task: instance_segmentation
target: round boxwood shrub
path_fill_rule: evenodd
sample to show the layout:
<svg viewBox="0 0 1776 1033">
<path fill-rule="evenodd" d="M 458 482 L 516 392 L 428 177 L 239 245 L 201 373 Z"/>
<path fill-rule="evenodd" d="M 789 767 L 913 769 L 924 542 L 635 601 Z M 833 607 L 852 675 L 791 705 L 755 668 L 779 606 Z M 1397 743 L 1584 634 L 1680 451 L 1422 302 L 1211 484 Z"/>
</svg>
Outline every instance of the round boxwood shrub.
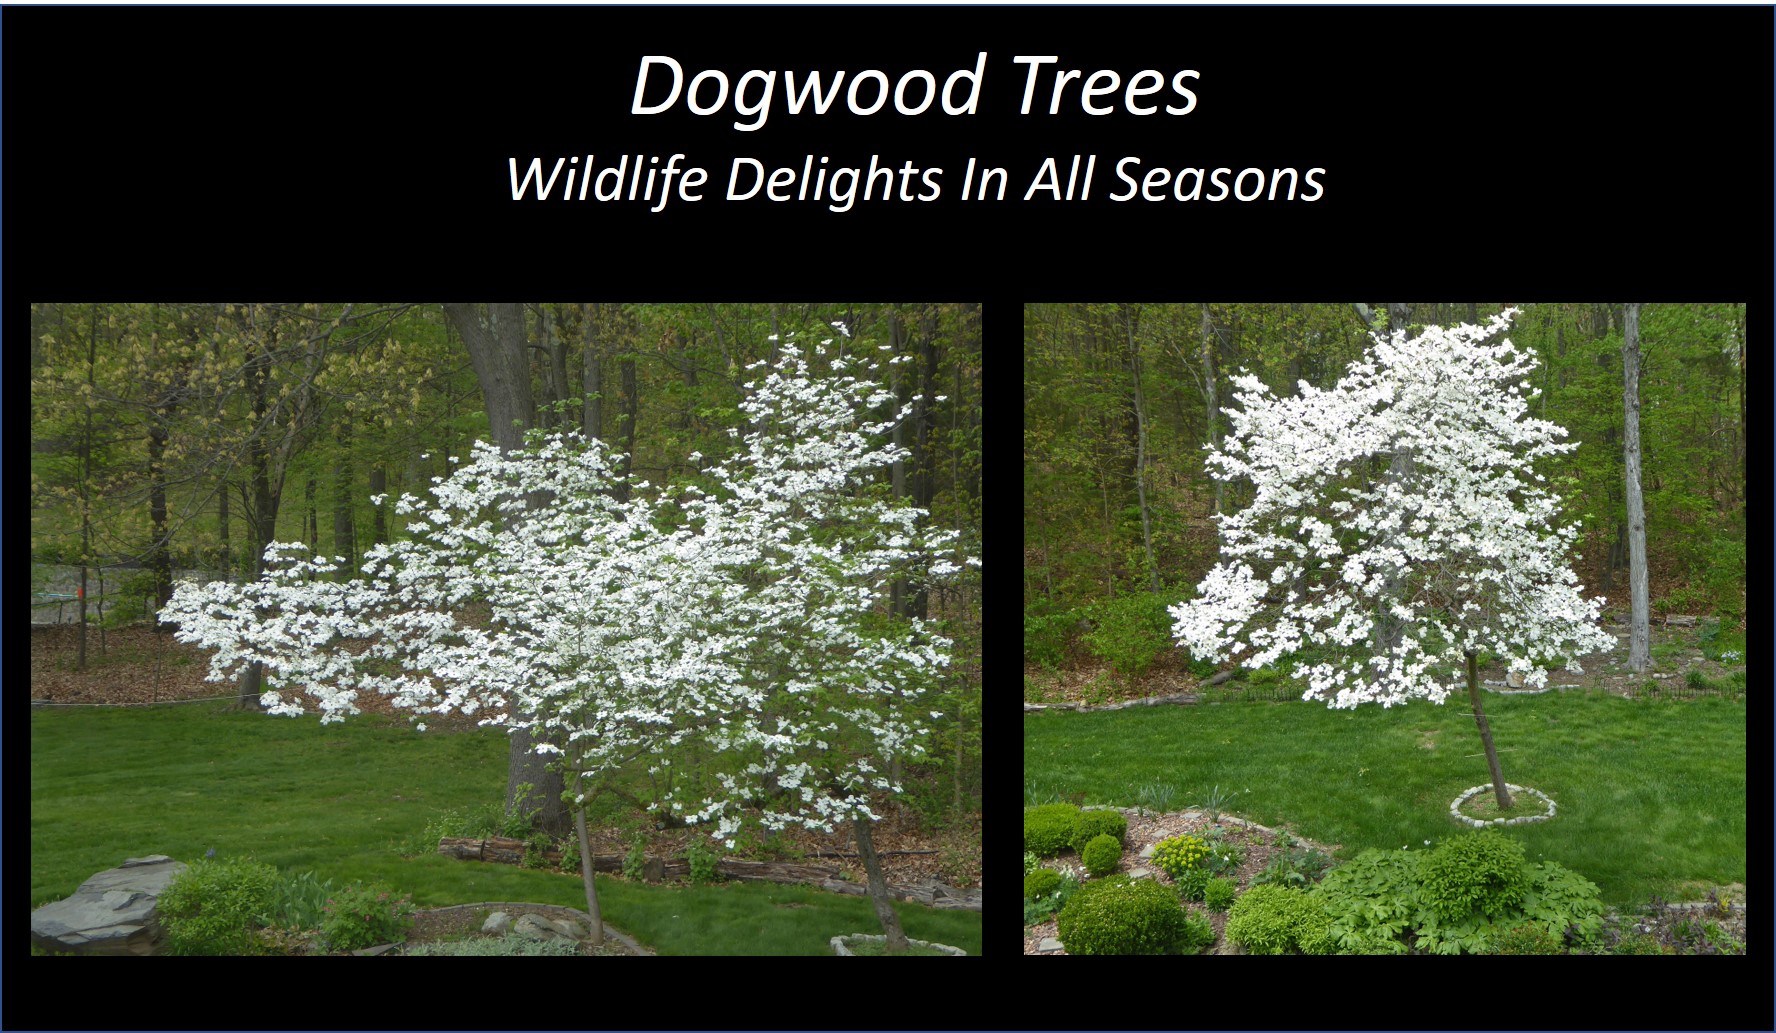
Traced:
<svg viewBox="0 0 1776 1033">
<path fill-rule="evenodd" d="M 1070 845 L 1081 813 L 1075 804 L 1057 803 L 1028 808 L 1024 812 L 1024 849 L 1040 856 L 1053 856 Z"/>
<path fill-rule="evenodd" d="M 1301 891 L 1274 885 L 1260 885 L 1249 890 L 1234 901 L 1224 930 L 1228 939 L 1243 946 L 1251 954 L 1283 954 L 1297 952 L 1312 954 L 1331 954 L 1330 920 L 1318 900 Z"/>
<path fill-rule="evenodd" d="M 1122 846 L 1116 838 L 1107 834 L 1102 834 L 1089 841 L 1081 853 L 1081 859 L 1087 871 L 1095 877 L 1107 876 L 1115 871 L 1121 859 L 1122 853 Z"/>
<path fill-rule="evenodd" d="M 1188 917 L 1171 891 L 1149 879 L 1134 880 L 1125 875 L 1117 875 L 1089 883 L 1071 896 L 1057 918 L 1059 938 L 1070 955 L 1150 955 L 1187 953 L 1199 948 L 1201 931 L 1188 928 Z"/>
<path fill-rule="evenodd" d="M 1085 845 L 1100 835 L 1111 835 L 1121 845 L 1126 844 L 1127 820 L 1119 811 L 1094 809 L 1082 811 L 1079 815 L 1071 845 L 1083 857 Z"/>
<path fill-rule="evenodd" d="M 1040 868 L 1024 877 L 1024 898 L 1031 901 L 1059 890 L 1062 880 L 1060 874 L 1052 869 Z"/>
<path fill-rule="evenodd" d="M 1531 881 L 1522 846 L 1492 828 L 1445 840 L 1420 861 L 1420 901 L 1444 921 L 1455 922 L 1467 917 L 1476 908 L 1489 918 L 1496 918 L 1518 910 Z"/>
</svg>

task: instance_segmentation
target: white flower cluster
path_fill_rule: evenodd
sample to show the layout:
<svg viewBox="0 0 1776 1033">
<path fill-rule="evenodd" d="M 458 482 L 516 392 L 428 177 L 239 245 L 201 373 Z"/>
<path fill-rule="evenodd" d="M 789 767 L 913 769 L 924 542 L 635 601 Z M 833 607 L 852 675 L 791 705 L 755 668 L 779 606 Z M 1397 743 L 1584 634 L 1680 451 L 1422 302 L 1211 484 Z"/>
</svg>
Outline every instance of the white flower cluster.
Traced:
<svg viewBox="0 0 1776 1033">
<path fill-rule="evenodd" d="M 1291 673 L 1309 685 L 1303 695 L 1342 709 L 1373 701 L 1389 706 L 1422 697 L 1439 703 L 1460 686 L 1444 673 L 1463 666 L 1464 652 L 1485 650 L 1505 658 L 1535 688 L 1546 683 L 1545 663 L 1558 660 L 1576 672 L 1576 657 L 1614 644 L 1596 625 L 1602 599 L 1585 600 L 1565 559 L 1578 528 L 1557 526 L 1560 498 L 1542 487 L 1533 460 L 1575 449 L 1562 427 L 1526 416 L 1534 352 L 1521 353 L 1500 334 L 1516 310 L 1508 310 L 1484 325 L 1425 329 L 1418 337 L 1373 335 L 1371 350 L 1329 391 L 1301 383 L 1299 396 L 1279 399 L 1250 374 L 1234 378 L 1239 409 L 1227 409 L 1233 433 L 1207 458 L 1213 477 L 1250 480 L 1255 495 L 1246 510 L 1220 518 L 1223 560 L 1206 575 L 1192 600 L 1172 608 L 1175 638 L 1200 659 L 1237 657 L 1253 670 L 1309 647 L 1352 647 L 1371 640 L 1378 621 L 1392 619 L 1404 629 L 1391 651 L 1357 660 L 1297 665 Z"/>
<path fill-rule="evenodd" d="M 693 780 L 679 780 L 664 805 L 685 817 L 714 823 L 717 837 L 731 842 L 745 801 L 788 789 L 789 804 L 762 816 L 768 828 L 795 824 L 824 829 L 855 814 L 869 820 L 868 792 L 899 789 L 879 768 L 922 752 L 919 698 L 949 664 L 951 643 L 926 622 L 897 625 L 877 613 L 892 581 L 932 582 L 978 566 L 978 558 L 956 556 L 956 534 L 919 526 L 923 511 L 894 504 L 867 486 L 903 452 L 880 442 L 905 409 L 883 422 L 867 414 L 894 399 L 855 358 L 846 376 L 818 371 L 790 339 L 741 407 L 750 425 L 734 430 L 739 449 L 707 472 L 713 490 L 686 487 L 651 498 L 636 483 L 626 503 L 615 500 L 621 460 L 600 442 L 553 434 L 510 456 L 483 442 L 423 499 L 405 494 L 394 511 L 414 516 L 409 539 L 370 550 L 360 578 L 334 582 L 335 564 L 290 543 L 268 547 L 266 576 L 251 585 L 182 583 L 162 614 L 181 640 L 216 649 L 209 677 L 219 681 L 254 660 L 265 665 L 272 713 L 301 715 L 307 695 L 329 722 L 354 713 L 359 692 L 379 692 L 415 714 L 485 714 L 482 723 L 537 731 L 539 752 L 563 754 L 569 772 L 595 781 L 639 762 L 663 769 L 683 747 L 723 756 L 719 793 L 681 800 Z"/>
</svg>

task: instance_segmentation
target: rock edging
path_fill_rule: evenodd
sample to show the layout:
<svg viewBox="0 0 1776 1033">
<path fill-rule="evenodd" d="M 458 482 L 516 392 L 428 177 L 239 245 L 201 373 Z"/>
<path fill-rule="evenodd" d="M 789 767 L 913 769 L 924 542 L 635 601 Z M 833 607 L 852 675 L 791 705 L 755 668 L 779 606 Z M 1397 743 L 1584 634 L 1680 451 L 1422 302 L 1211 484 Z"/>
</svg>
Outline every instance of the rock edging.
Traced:
<svg viewBox="0 0 1776 1033">
<path fill-rule="evenodd" d="M 1547 804 L 1547 813 L 1542 815 L 1531 815 L 1485 820 L 1475 819 L 1460 812 L 1461 805 L 1474 796 L 1493 789 L 1491 784 L 1480 785 L 1466 790 L 1453 801 L 1450 808 L 1451 817 L 1473 828 L 1483 828 L 1491 826 L 1512 826 L 1550 820 L 1556 815 L 1556 804 L 1545 794 L 1537 790 L 1507 783 L 1505 788 L 1512 793 L 1527 793 L 1540 798 Z"/>
</svg>

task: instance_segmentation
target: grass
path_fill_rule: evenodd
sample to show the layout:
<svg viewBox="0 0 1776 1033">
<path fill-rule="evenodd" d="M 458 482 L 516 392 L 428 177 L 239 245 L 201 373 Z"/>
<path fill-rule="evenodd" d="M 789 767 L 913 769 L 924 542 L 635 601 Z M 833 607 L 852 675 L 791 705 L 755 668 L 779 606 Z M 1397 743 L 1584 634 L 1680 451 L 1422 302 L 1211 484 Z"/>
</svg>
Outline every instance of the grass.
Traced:
<svg viewBox="0 0 1776 1033">
<path fill-rule="evenodd" d="M 1344 858 L 1366 848 L 1411 849 L 1461 831 L 1448 815 L 1449 804 L 1462 790 L 1490 781 L 1472 714 L 1455 699 L 1441 707 L 1418 701 L 1402 707 L 1339 711 L 1301 702 L 1142 708 L 1097 713 L 1043 712 L 1024 715 L 1025 803 L 1056 800 L 1138 807 L 1163 783 L 1172 799 L 1199 800 L 1215 783 L 1234 793 L 1228 811 L 1266 825 L 1288 824 L 1305 837 L 1342 845 Z M 1487 697 L 1486 706 L 1505 780 L 1546 792 L 1559 805 L 1556 819 L 1504 830 L 1525 845 L 1529 858 L 1555 860 L 1597 882 L 1607 905 L 1643 904 L 1651 895 L 1684 900 L 1684 884 L 1744 882 L 1746 838 L 1745 710 L 1743 702 L 1715 697 L 1683 701 L 1633 701 L 1599 692 Z"/>
<path fill-rule="evenodd" d="M 311 871 L 338 884 L 385 881 L 424 908 L 485 901 L 519 901 L 585 907 L 578 875 L 448 859 L 432 854 L 403 859 L 396 845 L 412 842 L 445 812 L 474 812 L 505 788 L 508 742 L 498 731 L 419 734 L 403 723 L 363 717 L 338 725 L 221 710 L 213 703 L 140 708 L 34 711 L 31 718 L 31 891 L 33 908 L 73 893 L 83 880 L 130 857 L 159 853 L 190 861 L 214 847 L 218 856 L 250 856 L 289 872 Z M 664 954 L 830 954 L 830 936 L 880 930 L 867 898 L 765 883 L 733 883 L 691 888 L 638 884 L 600 876 L 598 888 L 604 919 Z M 981 913 L 896 905 L 908 935 L 981 951 Z"/>
</svg>

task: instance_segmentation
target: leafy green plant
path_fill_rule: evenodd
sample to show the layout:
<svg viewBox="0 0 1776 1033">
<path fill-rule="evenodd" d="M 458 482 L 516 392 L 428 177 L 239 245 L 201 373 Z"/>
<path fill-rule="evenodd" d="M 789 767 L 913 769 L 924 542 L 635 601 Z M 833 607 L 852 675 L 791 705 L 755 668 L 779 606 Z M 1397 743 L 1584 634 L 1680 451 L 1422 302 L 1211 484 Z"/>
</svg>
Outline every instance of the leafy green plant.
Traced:
<svg viewBox="0 0 1776 1033">
<path fill-rule="evenodd" d="M 1208 871 L 1215 875 L 1223 875 L 1237 870 L 1244 860 L 1245 854 L 1244 848 L 1238 844 L 1232 843 L 1218 842 L 1210 845 L 1210 851 L 1206 862 Z"/>
<path fill-rule="evenodd" d="M 331 950 L 358 950 L 384 943 L 402 942 L 413 923 L 414 905 L 407 895 L 396 896 L 387 885 L 354 883 L 336 890 L 323 909 L 322 934 Z"/>
<path fill-rule="evenodd" d="M 1232 798 L 1232 794 L 1224 794 L 1217 784 L 1200 806 L 1205 812 L 1212 824 L 1220 821 L 1222 811 Z"/>
<path fill-rule="evenodd" d="M 1225 911 L 1235 899 L 1236 887 L 1233 881 L 1222 878 L 1210 878 L 1205 885 L 1202 899 L 1206 906 L 1215 911 Z"/>
<path fill-rule="evenodd" d="M 1134 788 L 1134 797 L 1139 808 L 1146 813 L 1167 813 L 1173 809 L 1178 793 L 1177 787 L 1169 783 L 1155 781 L 1143 783 Z"/>
<path fill-rule="evenodd" d="M 1054 803 L 1024 809 L 1024 849 L 1045 857 L 1055 855 L 1070 845 L 1082 811 L 1076 804 Z"/>
<path fill-rule="evenodd" d="M 1530 883 L 1522 846 L 1491 828 L 1447 839 L 1428 854 L 1421 864 L 1421 900 L 1427 908 L 1446 921 L 1459 921 L 1477 909 L 1489 918 L 1496 918 L 1517 909 Z"/>
<path fill-rule="evenodd" d="M 1081 886 L 1060 910 L 1057 924 L 1059 937 L 1069 954 L 1088 955 L 1176 954 L 1191 950 L 1195 935 L 1187 926 L 1187 916 L 1171 892 L 1149 879 L 1131 880 L 1127 875 L 1116 875 Z"/>
<path fill-rule="evenodd" d="M 1404 953 L 1406 949 L 1401 937 L 1415 925 L 1420 911 L 1418 900 L 1419 871 L 1422 854 L 1369 849 L 1331 871 L 1310 892 L 1319 899 L 1331 922 L 1330 933 L 1340 953 Z"/>
<path fill-rule="evenodd" d="M 1654 936 L 1647 934 L 1634 934 L 1620 938 L 1610 952 L 1619 955 L 1668 955 L 1675 954 L 1675 950 L 1670 946 L 1662 943 Z"/>
<path fill-rule="evenodd" d="M 1069 867 L 1055 873 L 1057 880 L 1052 888 L 1037 894 L 1030 894 L 1027 890 L 1024 908 L 1024 924 L 1028 925 L 1043 921 L 1060 910 L 1081 886 L 1077 873 Z"/>
<path fill-rule="evenodd" d="M 1322 852 L 1312 849 L 1290 849 L 1272 856 L 1266 868 L 1253 879 L 1253 885 L 1273 884 L 1297 888 L 1305 888 L 1317 880 L 1331 865 L 1331 859 Z"/>
<path fill-rule="evenodd" d="M 1024 614 L 1024 662 L 1052 670 L 1058 668 L 1065 659 L 1081 617 L 1071 609 L 1047 614 Z"/>
<path fill-rule="evenodd" d="M 1155 845 L 1152 860 L 1153 864 L 1176 881 L 1186 872 L 1205 864 L 1209 851 L 1205 842 L 1198 837 L 1187 835 L 1165 838 Z"/>
<path fill-rule="evenodd" d="M 177 875 L 157 899 L 157 911 L 164 934 L 167 952 L 174 955 L 233 955 L 254 953 L 257 945 L 253 932 L 273 913 L 278 897 L 279 874 L 273 866 L 244 858 L 231 858 L 224 860 L 198 859 Z"/>
<path fill-rule="evenodd" d="M 577 834 L 569 834 L 564 840 L 561 848 L 558 868 L 562 871 L 570 873 L 578 873 L 581 867 L 580 846 Z"/>
<path fill-rule="evenodd" d="M 1318 898 L 1299 891 L 1276 886 L 1259 886 L 1250 889 L 1236 900 L 1229 911 L 1225 932 L 1228 939 L 1241 945 L 1251 954 L 1282 954 L 1291 953 L 1324 954 L 1332 952 L 1331 921 Z"/>
<path fill-rule="evenodd" d="M 1603 929 L 1603 908 L 1599 887 L 1581 875 L 1555 862 L 1543 861 L 1529 869 L 1529 887 L 1522 904 L 1522 914 L 1538 924 L 1552 935 L 1565 936 L 1569 946 L 1589 947 L 1600 941 Z"/>
<path fill-rule="evenodd" d="M 1197 867 L 1186 870 L 1174 880 L 1181 896 L 1184 900 L 1199 901 L 1205 899 L 1207 886 L 1213 877 L 1210 871 L 1204 867 Z"/>
<path fill-rule="evenodd" d="M 689 867 L 690 879 L 693 885 L 707 885 L 720 880 L 717 856 L 711 847 L 701 839 L 692 841 L 686 849 L 685 854 Z"/>
<path fill-rule="evenodd" d="M 1027 876 L 1040 869 L 1040 860 L 1033 852 L 1024 851 L 1024 875 Z"/>
<path fill-rule="evenodd" d="M 1102 833 L 1090 841 L 1081 853 L 1081 859 L 1087 871 L 1095 877 L 1102 877 L 1114 872 L 1120 862 L 1122 854 L 1122 846 L 1116 837 Z"/>
<path fill-rule="evenodd" d="M 259 925 L 300 930 L 314 930 L 320 928 L 326 901 L 333 891 L 332 880 L 320 881 L 311 870 L 294 875 L 279 873 L 274 889 L 269 909 L 261 918 Z"/>
<path fill-rule="evenodd" d="M 1119 811 L 1104 809 L 1088 809 L 1079 814 L 1070 845 L 1083 856 L 1085 844 L 1101 835 L 1111 835 L 1120 845 L 1126 842 L 1127 820 Z"/>
<path fill-rule="evenodd" d="M 646 839 L 638 833 L 633 839 L 630 850 L 625 854 L 622 870 L 625 878 L 633 882 L 638 882 L 642 880 L 646 858 L 645 850 L 646 846 Z"/>
</svg>

